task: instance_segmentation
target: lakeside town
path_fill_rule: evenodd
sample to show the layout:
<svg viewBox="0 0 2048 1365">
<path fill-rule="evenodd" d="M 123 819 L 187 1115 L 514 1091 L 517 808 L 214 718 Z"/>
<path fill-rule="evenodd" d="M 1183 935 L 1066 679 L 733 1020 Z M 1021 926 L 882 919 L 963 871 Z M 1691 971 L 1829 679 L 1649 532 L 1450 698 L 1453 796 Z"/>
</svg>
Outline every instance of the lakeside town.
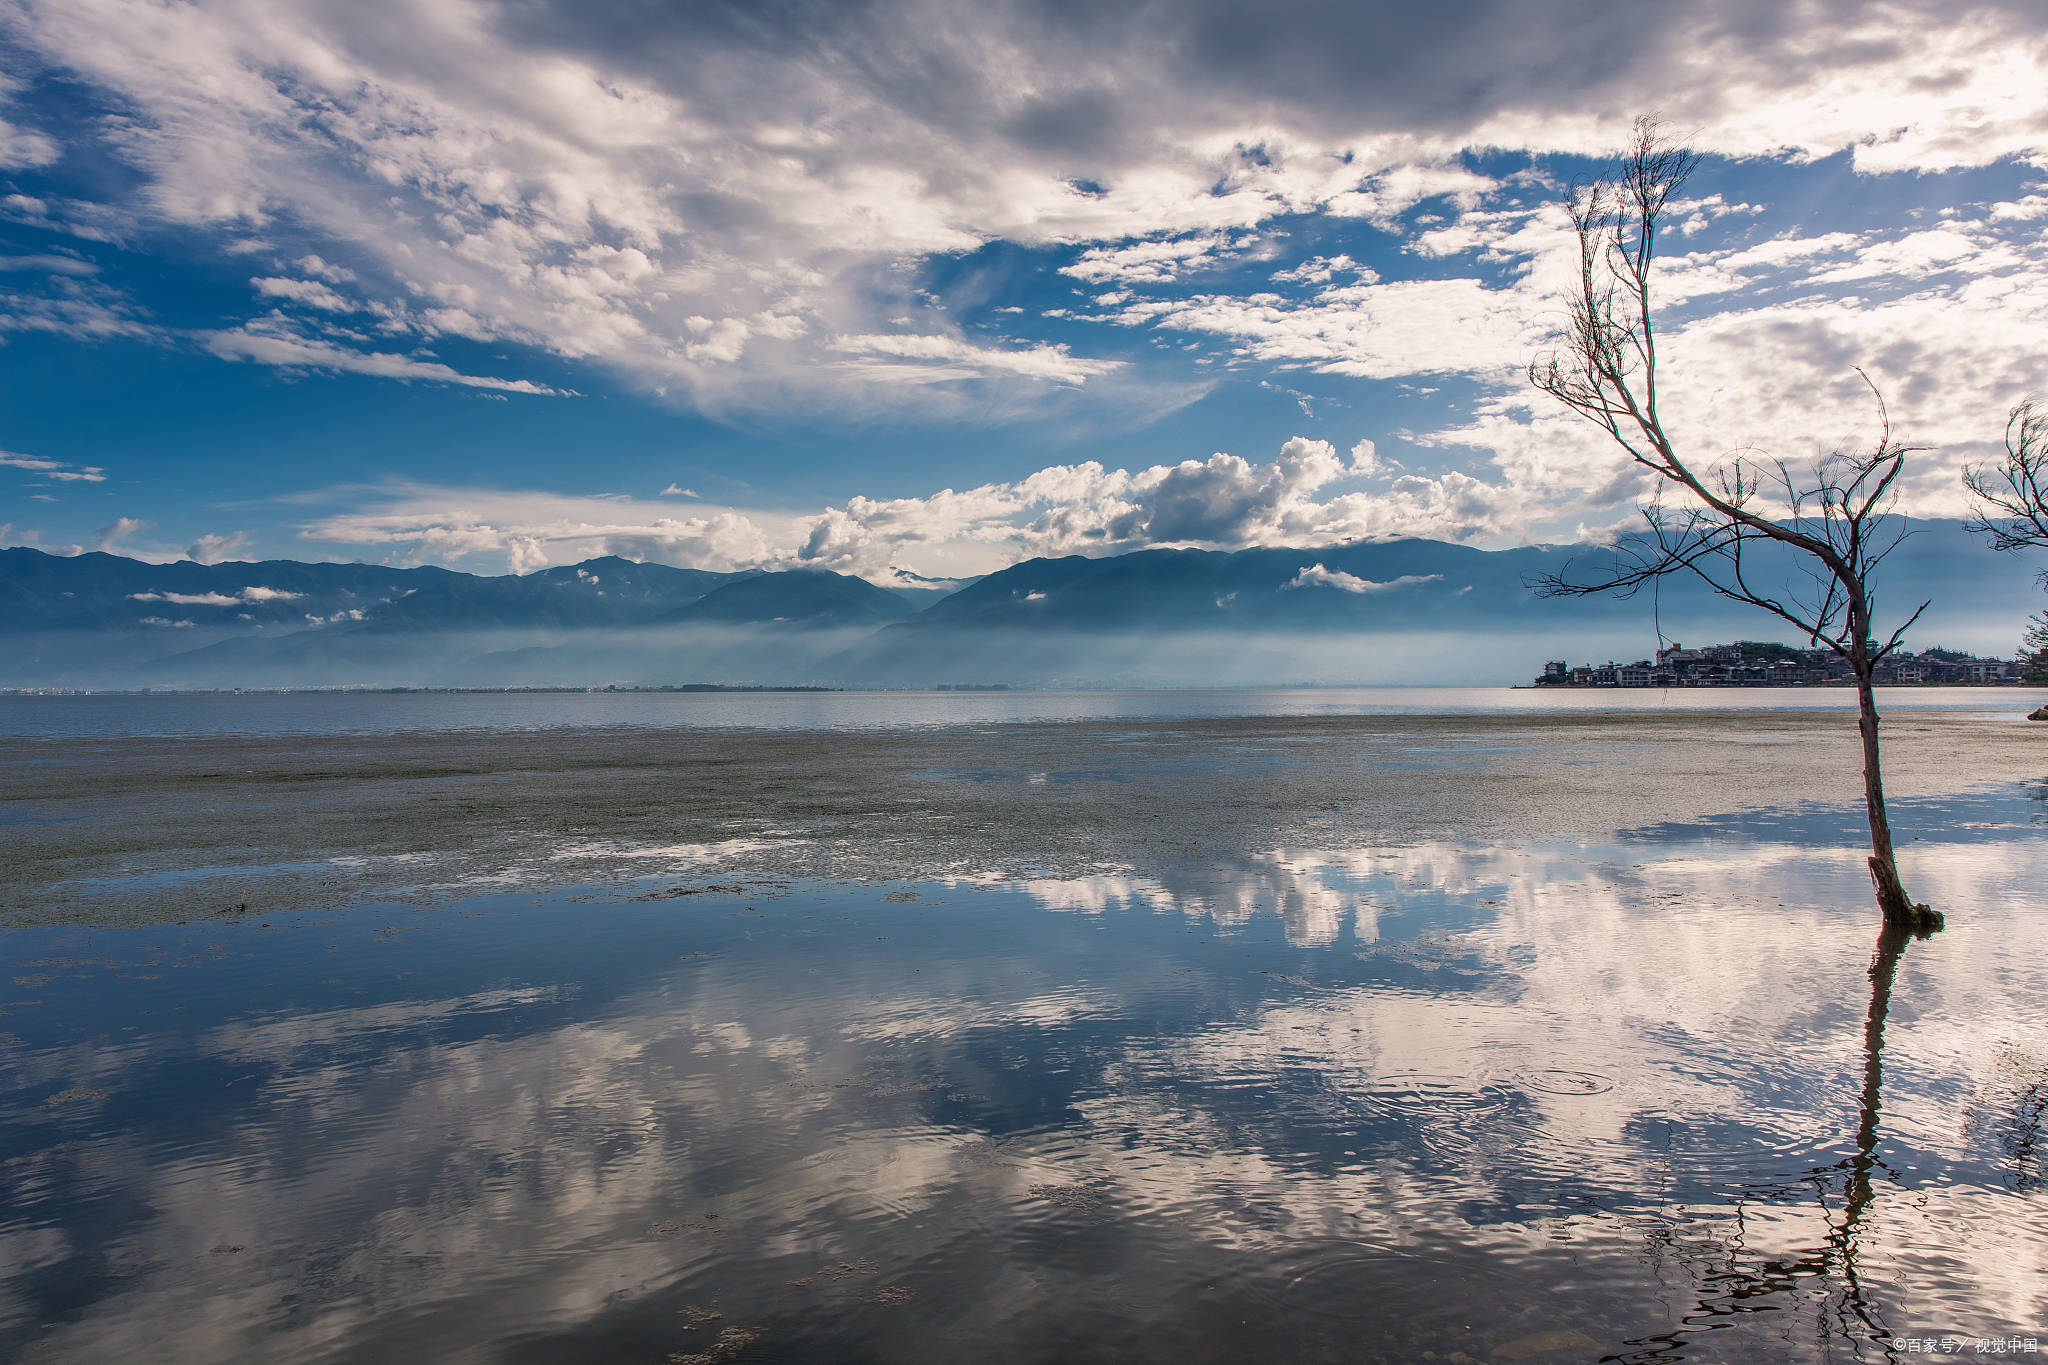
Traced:
<svg viewBox="0 0 2048 1365">
<path fill-rule="evenodd" d="M 1779 687 L 1851 685 L 1849 662 L 1827 647 L 1802 649 L 1774 642 L 1741 641 L 1689 649 L 1677 641 L 1656 651 L 1654 660 L 1586 665 L 1550 660 L 1533 683 L 1537 687 L 1620 688 L 1718 687 Z M 1877 665 L 1875 683 L 1882 685 L 1993 686 L 2024 684 L 2026 665 L 2021 661 L 1982 657 L 1936 647 L 1913 654 L 1892 654 Z"/>
</svg>

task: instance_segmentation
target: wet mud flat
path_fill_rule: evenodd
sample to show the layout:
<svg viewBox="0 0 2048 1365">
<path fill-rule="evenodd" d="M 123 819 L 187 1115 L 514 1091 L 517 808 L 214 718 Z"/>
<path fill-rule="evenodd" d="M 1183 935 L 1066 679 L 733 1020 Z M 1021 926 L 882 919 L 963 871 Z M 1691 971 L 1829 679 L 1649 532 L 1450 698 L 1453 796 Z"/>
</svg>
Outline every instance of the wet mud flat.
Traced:
<svg viewBox="0 0 2048 1365">
<path fill-rule="evenodd" d="M 800 878 L 1061 877 L 1160 869 L 1293 845 L 1337 849 L 1410 846 L 1421 842 L 1594 836 L 1651 823 L 1685 826 L 1753 808 L 1802 813 L 1854 840 L 1859 756 L 1852 717 L 1836 712 L 1691 713 L 1139 719 L 831 730 L 662 730 L 618 727 L 316 735 L 0 736 L 0 923 L 142 923 L 245 912 L 260 915 L 401 897 L 427 904 L 495 888 L 764 885 Z M 2048 779 L 2048 736 L 2013 716 L 1901 709 L 1886 720 L 1888 774 L 1902 839 L 1939 832 L 1947 797 Z"/>
</svg>

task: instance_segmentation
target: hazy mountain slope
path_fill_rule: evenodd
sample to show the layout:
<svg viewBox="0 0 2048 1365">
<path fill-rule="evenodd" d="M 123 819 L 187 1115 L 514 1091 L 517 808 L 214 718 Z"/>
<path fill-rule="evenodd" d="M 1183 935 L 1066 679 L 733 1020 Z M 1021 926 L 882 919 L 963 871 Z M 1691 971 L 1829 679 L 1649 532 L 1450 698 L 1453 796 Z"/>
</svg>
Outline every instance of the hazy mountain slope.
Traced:
<svg viewBox="0 0 2048 1365">
<path fill-rule="evenodd" d="M 1149 550 L 1116 556 L 1029 560 L 985 577 L 913 614 L 903 594 L 825 570 L 722 574 L 607 558 L 515 576 L 299 562 L 152 565 L 101 553 L 65 558 L 25 548 L 0 552 L 0 686 L 472 685 L 732 682 L 924 685 L 941 682 L 1186 685 L 1297 682 L 1507 682 L 1529 678 L 1545 659 L 1642 658 L 1666 640 L 1788 639 L 1784 624 L 1676 578 L 1631 599 L 1539 600 L 1528 583 L 1571 562 L 1597 573 L 1605 553 L 1585 546 L 1490 551 L 1420 539 L 1311 549 Z M 1894 622 L 1930 597 L 1934 601 L 1910 642 L 2010 654 L 2027 616 L 2043 605 L 2028 559 L 1991 553 L 1955 523 L 1918 523 L 1881 574 L 1879 607 Z"/>
<path fill-rule="evenodd" d="M 571 566 L 560 566 L 520 576 L 484 577 L 458 575 L 382 605 L 366 614 L 366 624 L 377 630 L 576 629 L 644 623 L 662 617 L 720 587 L 751 576 L 743 573 L 716 573 L 606 557 Z"/>
<path fill-rule="evenodd" d="M 1237 683 L 1261 681 L 1498 682 L 1528 678 L 1545 658 L 1643 658 L 1666 640 L 1787 639 L 1789 627 L 1765 613 L 1718 598 L 1693 578 L 1672 578 L 1631 598 L 1540 599 L 1529 586 L 1545 572 L 1597 575 L 1611 553 L 1587 545 L 1486 551 L 1440 542 L 1405 540 L 1315 549 L 1151 550 L 1116 557 L 1031 560 L 990 575 L 910 620 L 884 628 L 836 663 L 848 678 L 891 685 L 930 681 Z M 1916 646 L 1944 643 L 2004 653 L 2013 649 L 2025 614 L 2042 606 L 2024 563 L 1989 551 L 1956 523 L 1917 523 L 1882 571 L 1878 600 L 1900 622 L 1925 598 L 1934 604 L 1911 635 Z M 1805 566 L 1792 556 L 1765 556 L 1752 566 L 1759 582 L 1777 580 L 1796 592 L 1808 585 Z"/>
<path fill-rule="evenodd" d="M 359 610 L 366 613 L 388 600 L 472 576 L 434 567 L 398 569 L 362 564 L 307 563 L 287 560 L 202 565 L 188 560 L 159 565 L 100 552 L 61 557 L 27 547 L 0 550 L 0 632 L 11 634 L 32 629 L 85 630 L 143 626 L 149 621 L 183 622 L 158 629 L 246 628 L 256 624 L 304 625 L 308 616 L 326 617 Z"/>
<path fill-rule="evenodd" d="M 717 588 L 693 603 L 663 619 L 676 622 L 739 624 L 779 624 L 806 626 L 843 626 L 877 624 L 907 616 L 913 609 L 898 596 L 861 579 L 824 570 L 795 570 L 755 576 Z"/>
</svg>

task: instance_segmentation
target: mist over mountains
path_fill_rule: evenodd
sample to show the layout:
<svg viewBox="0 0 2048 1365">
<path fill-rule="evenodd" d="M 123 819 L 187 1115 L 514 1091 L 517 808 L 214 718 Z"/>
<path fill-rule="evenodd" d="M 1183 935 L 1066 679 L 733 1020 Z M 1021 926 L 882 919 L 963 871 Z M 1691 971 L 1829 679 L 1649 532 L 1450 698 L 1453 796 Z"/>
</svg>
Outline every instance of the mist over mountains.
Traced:
<svg viewBox="0 0 2048 1365">
<path fill-rule="evenodd" d="M 64 558 L 26 547 L 0 551 L 0 687 L 573 686 L 689 684 L 899 686 L 969 683 L 1028 685 L 1493 684 L 1526 680 L 1546 658 L 1641 657 L 1664 636 L 1692 640 L 1785 637 L 1777 623 L 1675 579 L 1634 599 L 1538 600 L 1525 584 L 1573 559 L 1596 564 L 1601 551 L 1589 545 L 1486 551 L 1432 540 L 1400 540 L 1311 549 L 1149 550 L 1107 557 L 1027 560 L 954 590 L 887 589 L 827 570 L 717 573 L 607 557 L 520 575 L 480 576 L 444 569 L 285 561 L 154 564 L 99 552 Z M 2039 597 L 2028 563 L 1991 554 L 1954 523 L 1921 522 L 1885 567 L 1880 601 L 1901 618 L 1925 597 L 1934 601 L 1912 641 L 2009 655 Z"/>
</svg>

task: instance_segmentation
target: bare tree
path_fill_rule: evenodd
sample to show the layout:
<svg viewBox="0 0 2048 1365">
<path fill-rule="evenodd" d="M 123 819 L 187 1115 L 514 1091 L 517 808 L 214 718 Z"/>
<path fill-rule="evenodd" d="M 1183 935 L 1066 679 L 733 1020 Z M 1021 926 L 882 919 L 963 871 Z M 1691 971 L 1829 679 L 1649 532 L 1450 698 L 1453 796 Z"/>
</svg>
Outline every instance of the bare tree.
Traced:
<svg viewBox="0 0 2048 1365">
<path fill-rule="evenodd" d="M 1614 174 L 1573 190 L 1565 201 L 1579 245 L 1579 270 L 1562 341 L 1529 366 L 1530 382 L 1602 428 L 1654 482 L 1656 491 L 1643 510 L 1647 530 L 1621 540 L 1607 569 L 1592 578 L 1572 577 L 1572 566 L 1535 584 L 1542 596 L 1626 595 L 1670 575 L 1695 577 L 1720 595 L 1768 611 L 1846 661 L 1857 688 L 1873 885 L 1885 923 L 1923 935 L 1941 927 L 1942 916 L 1908 898 L 1899 879 L 1883 789 L 1879 721 L 1872 688 L 1877 664 L 1898 647 L 1926 602 L 1878 644 L 1873 574 L 1905 532 L 1890 516 L 1908 448 L 1897 440 L 1877 388 L 1878 436 L 1868 447 L 1828 455 L 1797 475 L 1787 463 L 1740 454 L 1702 467 L 1680 453 L 1659 410 L 1660 376 L 1652 291 L 1658 228 L 1667 203 L 1697 165 L 1691 149 L 1668 139 L 1655 119 L 1642 117 Z M 1789 581 L 1783 573 L 1788 562 L 1800 568 Z"/>
<path fill-rule="evenodd" d="M 1978 466 L 1965 470 L 1964 480 L 1976 503 L 1970 519 L 1971 529 L 1987 537 L 1995 551 L 2048 548 L 2048 410 L 2030 397 L 2011 410 L 2006 430 L 2006 459 L 1995 472 Z"/>
<path fill-rule="evenodd" d="M 1966 469 L 1962 478 L 1974 501 L 1969 528 L 1987 538 L 1994 550 L 2048 549 L 2048 413 L 2036 399 L 2027 398 L 2010 411 L 2005 435 L 2006 457 L 1996 471 L 1974 466 Z M 2048 612 L 2031 618 L 2019 654 L 2025 682 L 2048 683 Z M 2048 585 L 2048 568 L 2039 575 L 2044 585 Z"/>
<path fill-rule="evenodd" d="M 2048 685 L 2048 613 L 2039 613 L 2029 620 L 2019 653 L 2023 681 L 2036 685 Z"/>
</svg>

